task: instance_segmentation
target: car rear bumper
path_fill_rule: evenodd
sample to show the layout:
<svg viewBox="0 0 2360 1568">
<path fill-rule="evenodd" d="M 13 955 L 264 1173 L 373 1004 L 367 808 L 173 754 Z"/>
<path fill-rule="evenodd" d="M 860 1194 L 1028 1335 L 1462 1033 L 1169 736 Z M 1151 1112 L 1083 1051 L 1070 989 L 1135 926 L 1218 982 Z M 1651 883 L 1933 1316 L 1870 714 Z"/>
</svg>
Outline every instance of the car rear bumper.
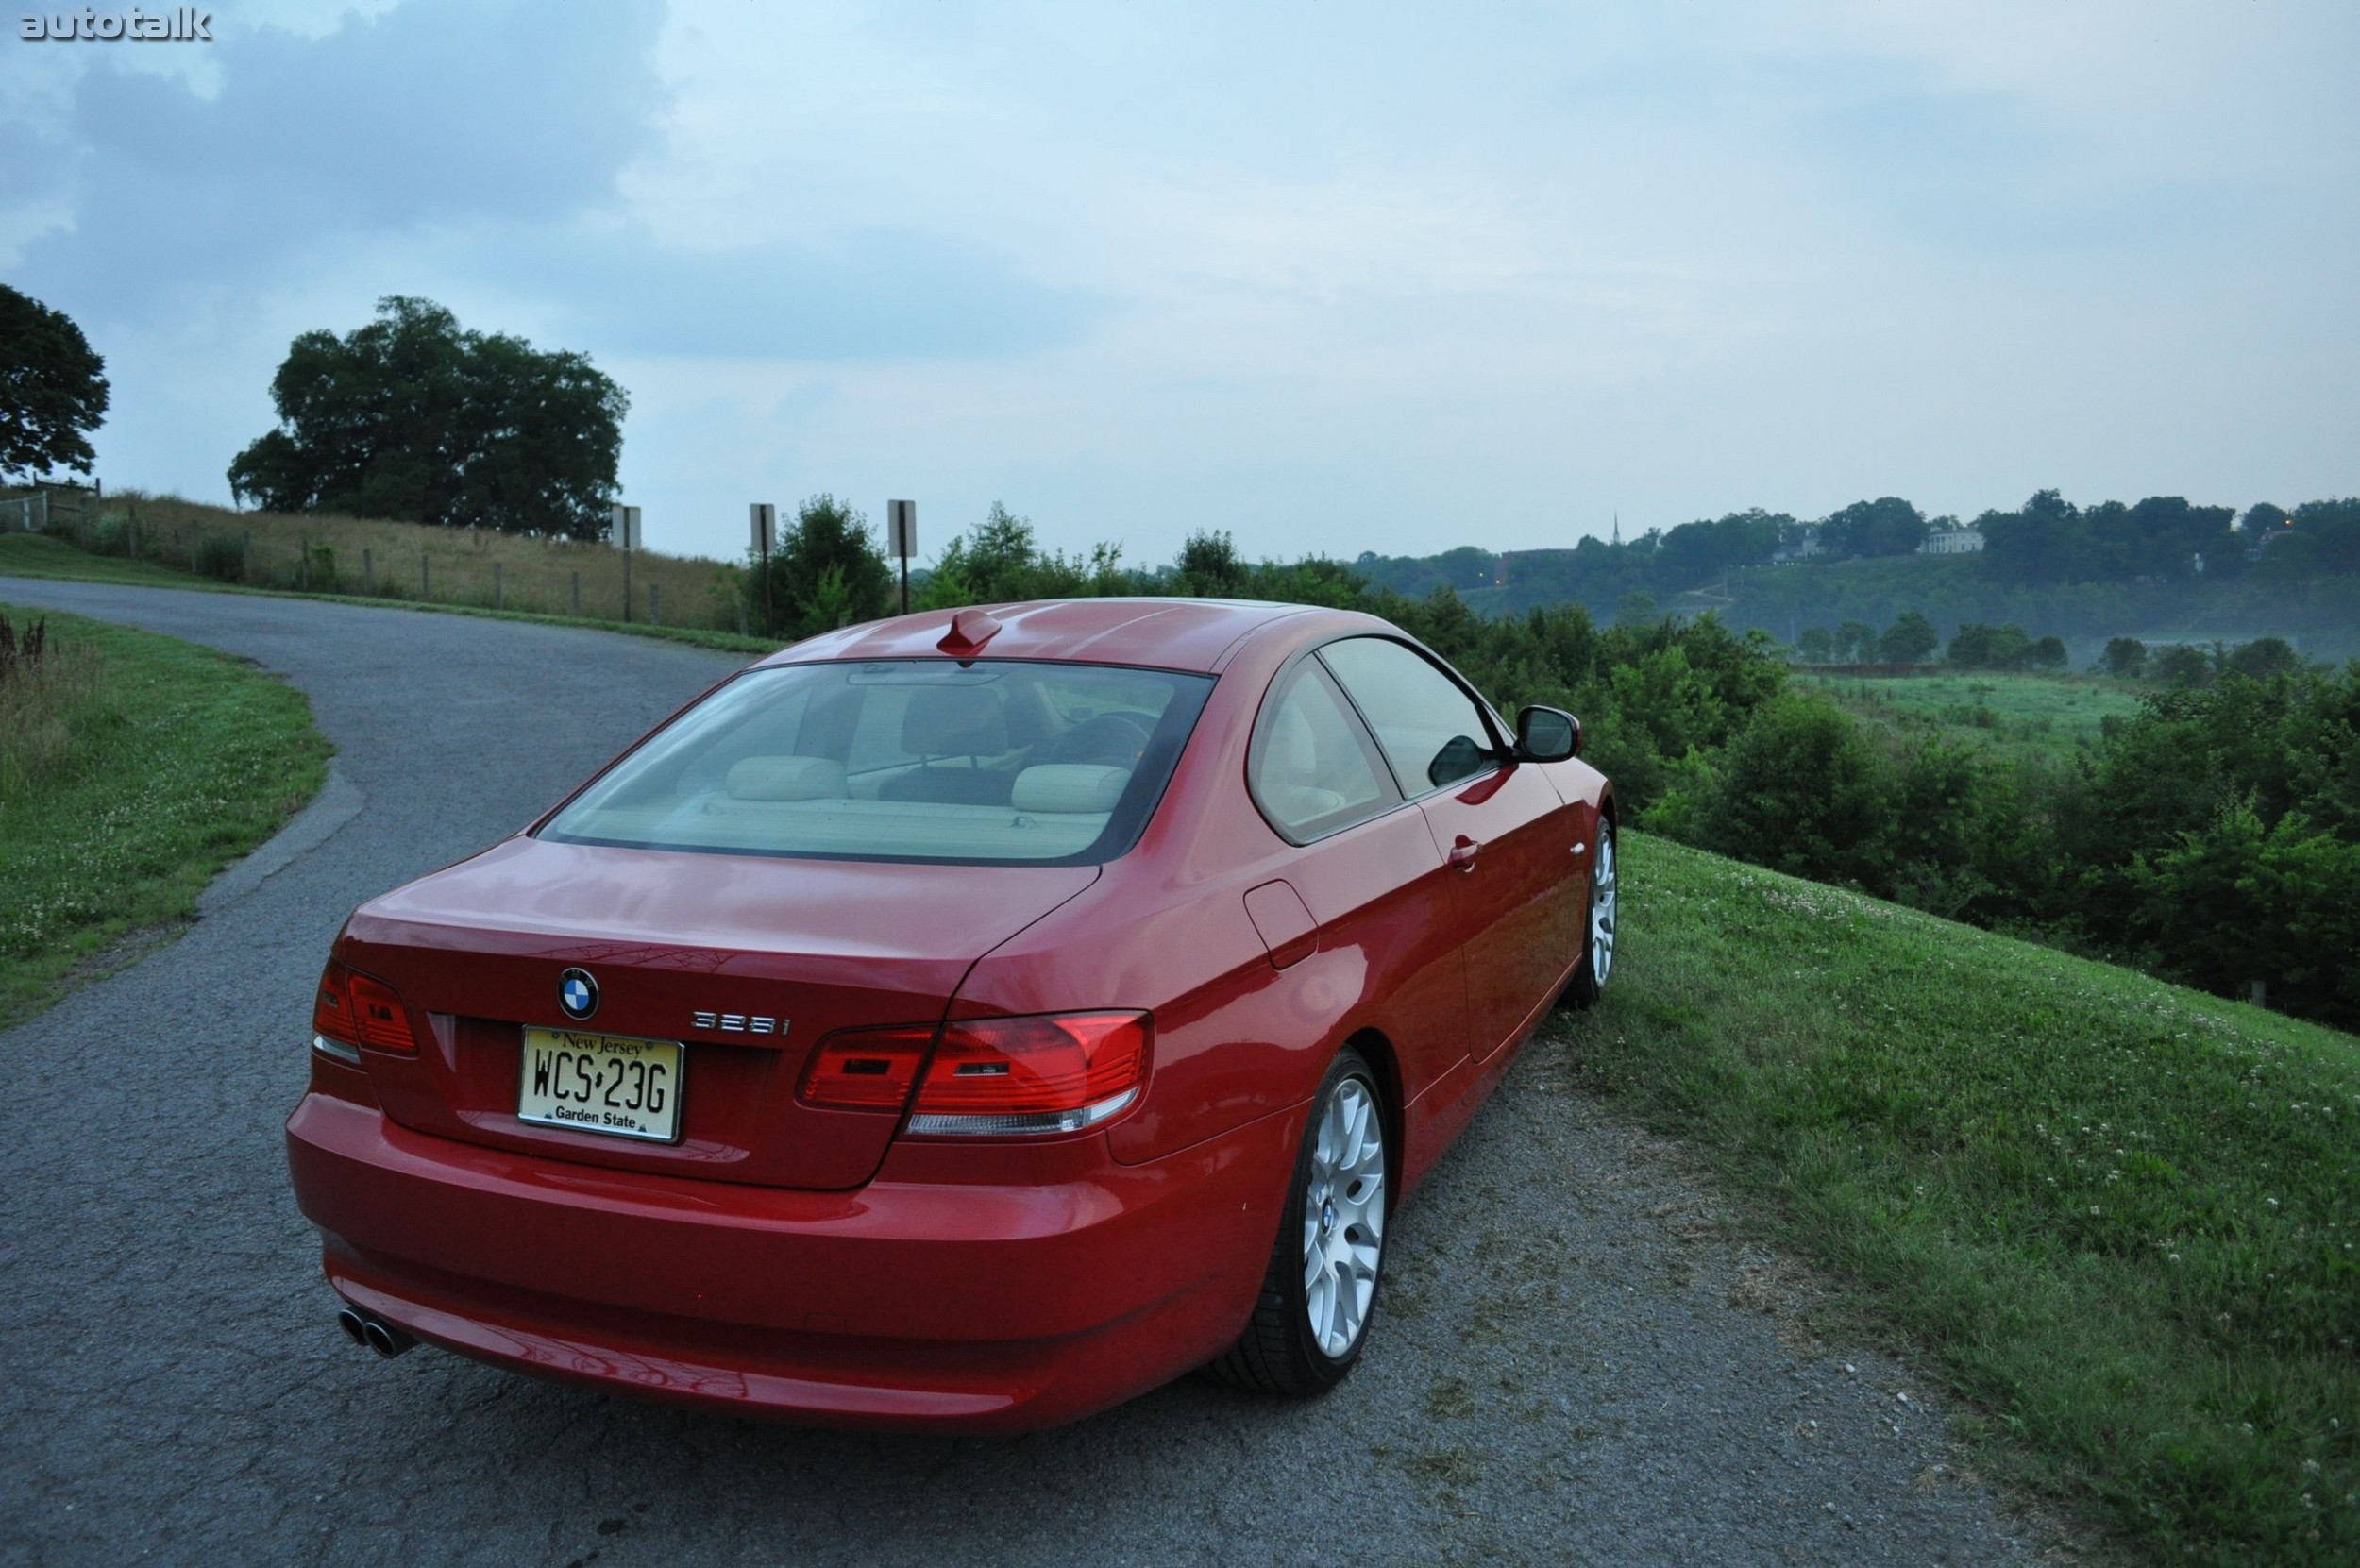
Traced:
<svg viewBox="0 0 2360 1568">
<path fill-rule="evenodd" d="M 324 1233 L 324 1272 L 340 1295 L 426 1340 L 519 1372 L 735 1411 L 831 1424 L 1017 1431 L 1077 1418 L 1153 1387 L 1220 1354 L 1241 1329 L 1261 1280 L 1304 1111 L 1276 1114 L 1147 1165 L 1121 1166 L 1096 1137 L 1064 1145 L 1053 1182 L 982 1186 L 917 1179 L 940 1150 L 890 1155 L 877 1181 L 846 1193 L 788 1190 L 604 1170 L 447 1140 L 396 1125 L 373 1106 L 313 1091 L 287 1123 L 289 1162 L 299 1207 Z"/>
</svg>

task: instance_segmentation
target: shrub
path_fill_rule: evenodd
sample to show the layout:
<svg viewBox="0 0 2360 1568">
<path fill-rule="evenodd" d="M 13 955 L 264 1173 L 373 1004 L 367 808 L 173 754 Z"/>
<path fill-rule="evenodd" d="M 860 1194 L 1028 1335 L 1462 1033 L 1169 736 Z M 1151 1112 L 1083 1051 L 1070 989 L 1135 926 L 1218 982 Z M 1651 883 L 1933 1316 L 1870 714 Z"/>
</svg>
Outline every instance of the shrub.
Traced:
<svg viewBox="0 0 2360 1568">
<path fill-rule="evenodd" d="M 2012 625 L 1998 626 L 1969 622 L 1961 626 L 1949 644 L 1946 657 L 1950 664 L 1965 668 L 2008 669 L 2019 667 L 2033 644 L 2022 628 Z"/>
<path fill-rule="evenodd" d="M 1718 761 L 1710 797 L 1696 813 L 1696 834 L 1706 848 L 1815 880 L 1866 885 L 1879 876 L 1879 847 L 1887 824 L 1887 785 L 1880 759 L 1857 722 L 1824 700 L 1784 693 L 1759 706 Z"/>
<path fill-rule="evenodd" d="M 2151 677 L 2164 684 L 2183 688 L 2200 687 L 2209 683 L 2213 674 L 2212 665 L 2203 652 L 2188 645 L 2173 644 L 2155 650 L 2149 660 L 2149 670 Z"/>
<path fill-rule="evenodd" d="M 2301 660 L 2289 644 L 2277 636 L 2267 636 L 2241 645 L 2227 655 L 2223 665 L 2224 669 L 2257 681 L 2293 673 L 2301 667 Z"/>
<path fill-rule="evenodd" d="M 2145 673 L 2148 658 L 2147 646 L 2138 639 L 2127 636 L 2116 636 L 2107 642 L 2102 658 L 2102 666 L 2106 673 L 2119 679 L 2135 680 Z"/>
<path fill-rule="evenodd" d="M 1942 646 L 1939 634 L 1924 614 L 1914 609 L 1902 613 L 1878 641 L 1878 655 L 1888 664 L 1917 664 Z"/>
<path fill-rule="evenodd" d="M 2132 934 L 2155 946 L 2170 972 L 2217 993 L 2240 994 L 2255 980 L 2268 981 L 2272 1005 L 2345 1023 L 2360 1021 L 2360 844 L 2342 841 L 2295 812 L 2266 827 L 2250 794 L 2226 804 L 2201 831 L 2183 835 L 2171 849 L 2134 864 L 2131 879 L 2139 901 L 2131 919 Z"/>
<path fill-rule="evenodd" d="M 227 582 L 243 581 L 246 557 L 243 539 L 210 532 L 203 538 L 198 549 L 200 573 L 207 577 Z"/>
</svg>

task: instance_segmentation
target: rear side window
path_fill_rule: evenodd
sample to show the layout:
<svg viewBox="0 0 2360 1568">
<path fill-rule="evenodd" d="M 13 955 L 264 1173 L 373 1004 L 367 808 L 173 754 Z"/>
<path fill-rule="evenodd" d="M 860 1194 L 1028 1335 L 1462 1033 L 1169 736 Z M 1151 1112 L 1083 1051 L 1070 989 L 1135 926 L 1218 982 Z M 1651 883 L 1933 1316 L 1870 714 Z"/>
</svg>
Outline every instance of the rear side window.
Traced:
<svg viewBox="0 0 2360 1568">
<path fill-rule="evenodd" d="M 1498 761 L 1490 726 L 1477 703 L 1436 666 L 1403 644 L 1377 637 L 1356 637 L 1326 645 L 1318 651 L 1370 726 L 1403 791 L 1417 796 L 1487 770 Z"/>
<path fill-rule="evenodd" d="M 1213 683 L 1206 677 L 1168 671 L 1040 662 L 926 660 L 787 666 L 747 671 L 673 721 L 592 784 L 539 831 L 545 839 L 627 847 L 827 858 L 936 862 L 1093 864 L 1127 851 L 1154 810 Z"/>
<path fill-rule="evenodd" d="M 1303 660 L 1282 677 L 1261 717 L 1249 763 L 1249 786 L 1264 813 L 1286 836 L 1302 843 L 1382 813 L 1401 800 L 1364 730 L 1326 670 L 1314 659 Z"/>
</svg>

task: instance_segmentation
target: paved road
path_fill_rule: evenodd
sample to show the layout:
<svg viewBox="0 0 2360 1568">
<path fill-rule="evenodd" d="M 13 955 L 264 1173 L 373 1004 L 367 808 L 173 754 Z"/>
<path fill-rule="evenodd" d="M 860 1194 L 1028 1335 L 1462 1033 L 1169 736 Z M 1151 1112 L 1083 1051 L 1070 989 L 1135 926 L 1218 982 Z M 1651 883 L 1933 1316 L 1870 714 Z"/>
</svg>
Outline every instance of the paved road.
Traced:
<svg viewBox="0 0 2360 1568">
<path fill-rule="evenodd" d="M 1812 1345 L 1774 1314 L 1779 1271 L 1724 1239 L 1673 1155 L 1605 1119 L 1565 1086 L 1580 1028 L 1611 1026 L 1610 1009 L 1537 1044 L 1393 1229 L 1389 1295 L 1364 1368 L 1323 1403 L 1279 1404 L 1186 1380 L 1081 1425 L 1013 1441 L 846 1436 L 716 1419 L 520 1380 L 430 1349 L 388 1364 L 346 1343 L 283 1175 L 279 1125 L 304 1082 L 309 993 L 329 937 L 356 902 L 509 833 L 644 726 L 729 667 L 729 660 L 671 645 L 521 624 L 256 598 L 0 579 L 0 599 L 118 619 L 245 654 L 302 685 L 339 752 L 338 783 L 257 869 L 225 878 L 189 935 L 0 1040 L 0 1562 L 800 1563 L 1739 1562 L 1987 1563 L 2029 1557 L 1988 1496 L 1958 1476 L 1942 1425 L 1900 1366 L 1856 1350 Z M 1647 983 L 1641 888 L 1621 986 Z"/>
</svg>

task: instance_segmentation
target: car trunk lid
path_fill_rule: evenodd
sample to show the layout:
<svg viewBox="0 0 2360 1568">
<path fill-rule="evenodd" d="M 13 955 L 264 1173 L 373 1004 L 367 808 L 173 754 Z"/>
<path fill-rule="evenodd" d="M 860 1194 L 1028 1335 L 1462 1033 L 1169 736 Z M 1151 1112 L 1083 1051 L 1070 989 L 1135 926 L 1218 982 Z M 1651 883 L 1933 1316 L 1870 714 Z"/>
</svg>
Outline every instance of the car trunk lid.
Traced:
<svg viewBox="0 0 2360 1568">
<path fill-rule="evenodd" d="M 369 1050 L 363 1058 L 385 1114 L 418 1132 L 587 1164 L 782 1187 L 845 1189 L 872 1176 L 899 1121 L 893 1113 L 811 1108 L 795 1098 L 801 1071 L 818 1041 L 841 1028 L 936 1022 L 974 959 L 1091 885 L 1098 868 L 855 863 L 581 846 L 519 837 L 365 904 L 346 927 L 337 956 L 395 987 L 408 1006 L 421 1048 L 414 1058 Z M 683 1043 L 679 1141 L 654 1143 L 518 1120 L 519 1081 L 529 1026 Z M 598 984 L 598 1011 L 577 1021 L 560 1007 L 560 976 L 580 968 Z"/>
</svg>

